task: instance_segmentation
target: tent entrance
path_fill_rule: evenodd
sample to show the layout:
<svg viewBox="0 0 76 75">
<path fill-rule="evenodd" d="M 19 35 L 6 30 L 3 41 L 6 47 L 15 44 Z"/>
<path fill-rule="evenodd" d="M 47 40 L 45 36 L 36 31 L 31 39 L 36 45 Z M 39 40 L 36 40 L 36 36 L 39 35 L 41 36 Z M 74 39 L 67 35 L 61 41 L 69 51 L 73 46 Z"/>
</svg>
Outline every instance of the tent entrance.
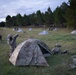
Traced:
<svg viewBox="0 0 76 75">
<path fill-rule="evenodd" d="M 39 44 L 38 45 L 40 48 L 42 52 L 45 57 L 50 56 L 50 52 L 45 49 L 44 47 Z"/>
</svg>

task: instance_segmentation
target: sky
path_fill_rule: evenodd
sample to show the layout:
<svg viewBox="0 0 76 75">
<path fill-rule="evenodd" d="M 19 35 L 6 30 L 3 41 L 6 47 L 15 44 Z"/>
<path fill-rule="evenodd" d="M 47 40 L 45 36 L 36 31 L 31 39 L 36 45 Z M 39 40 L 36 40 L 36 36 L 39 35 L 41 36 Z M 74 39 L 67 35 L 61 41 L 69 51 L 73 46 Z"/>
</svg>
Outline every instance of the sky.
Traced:
<svg viewBox="0 0 76 75">
<path fill-rule="evenodd" d="M 23 16 L 25 14 L 30 15 L 28 14 L 33 14 L 31 13 L 38 11 L 36 10 L 41 10 L 39 11 L 43 12 L 47 11 L 47 8 L 50 7 L 53 12 L 55 10 L 57 6 L 59 6 L 64 2 L 66 2 L 67 4 L 68 0 L 0 0 L 0 22 L 3 21 L 5 21 L 5 19 L 7 15 L 14 16 L 15 16 L 19 13 Z"/>
</svg>

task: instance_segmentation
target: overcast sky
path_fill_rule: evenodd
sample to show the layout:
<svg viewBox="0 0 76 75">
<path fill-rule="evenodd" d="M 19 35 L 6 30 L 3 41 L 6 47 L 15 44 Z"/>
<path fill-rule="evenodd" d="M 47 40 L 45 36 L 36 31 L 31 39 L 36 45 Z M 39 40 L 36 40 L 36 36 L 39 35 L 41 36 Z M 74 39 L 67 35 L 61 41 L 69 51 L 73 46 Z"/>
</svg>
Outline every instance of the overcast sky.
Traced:
<svg viewBox="0 0 76 75">
<path fill-rule="evenodd" d="M 0 22 L 3 21 L 5 21 L 5 19 L 7 15 L 14 16 L 18 14 L 19 13 L 22 15 L 26 14 L 30 14 L 37 11 L 37 10 L 41 10 L 41 12 L 45 12 L 49 6 L 53 12 L 57 6 L 59 6 L 64 2 L 66 2 L 67 4 L 68 0 L 0 0 Z"/>
</svg>

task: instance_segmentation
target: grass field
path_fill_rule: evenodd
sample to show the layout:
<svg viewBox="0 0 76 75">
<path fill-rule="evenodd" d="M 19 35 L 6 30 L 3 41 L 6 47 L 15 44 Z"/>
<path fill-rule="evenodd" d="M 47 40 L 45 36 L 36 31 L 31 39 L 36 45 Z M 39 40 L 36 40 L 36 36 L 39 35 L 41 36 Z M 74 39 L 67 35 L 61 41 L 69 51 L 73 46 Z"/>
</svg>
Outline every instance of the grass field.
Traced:
<svg viewBox="0 0 76 75">
<path fill-rule="evenodd" d="M 43 30 L 39 28 L 37 28 L 39 29 L 35 28 L 31 31 L 28 30 L 28 28 L 23 28 L 23 29 L 25 33 L 20 33 L 12 30 L 12 28 L 5 28 L 7 29 L 0 30 L 0 33 L 3 37 L 3 41 L 0 41 L 0 75 L 76 75 L 76 69 L 70 69 L 68 65 L 69 61 L 70 62 L 69 60 L 72 55 L 76 54 L 76 35 L 70 34 L 71 31 L 70 31 L 66 29 L 59 29 L 56 31 L 47 31 L 50 33 L 47 35 L 39 35 L 37 34 Z M 50 48 L 51 49 L 56 45 L 54 44 L 58 43 L 62 45 L 62 51 L 64 50 L 68 50 L 68 53 L 66 54 L 57 54 L 46 58 L 47 61 L 49 65 L 49 67 L 42 67 L 30 66 L 18 67 L 14 66 L 8 61 L 9 57 L 8 54 L 9 50 L 9 46 L 6 41 L 6 38 L 7 34 L 13 34 L 11 35 L 18 34 L 19 34 L 19 37 L 17 39 L 17 44 L 18 44 L 29 38 L 34 38 L 39 39 L 46 43 Z"/>
</svg>

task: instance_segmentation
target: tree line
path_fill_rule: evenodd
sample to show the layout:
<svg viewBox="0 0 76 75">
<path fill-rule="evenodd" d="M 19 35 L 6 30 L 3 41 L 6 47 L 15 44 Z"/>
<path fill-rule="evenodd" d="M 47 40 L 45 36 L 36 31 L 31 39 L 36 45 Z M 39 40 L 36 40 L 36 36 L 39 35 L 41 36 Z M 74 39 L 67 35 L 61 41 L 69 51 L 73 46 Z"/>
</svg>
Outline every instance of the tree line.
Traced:
<svg viewBox="0 0 76 75">
<path fill-rule="evenodd" d="M 48 27 L 52 26 L 53 28 L 53 26 L 56 27 L 65 27 L 73 29 L 76 29 L 76 23 L 75 25 L 76 19 L 76 1 L 74 0 L 68 0 L 68 3 L 63 2 L 61 5 L 62 6 L 59 6 L 52 12 L 51 8 L 49 6 L 47 9 L 44 13 L 39 10 L 35 12 L 37 13 L 33 13 L 28 15 L 24 14 L 23 17 L 19 12 L 16 16 L 12 16 L 12 17 L 9 15 L 6 16 L 6 22 L 1 22 L 0 25 L 1 26 L 11 27 L 16 26 L 20 26 L 18 27 L 23 26 L 42 26 L 46 25 Z"/>
</svg>

